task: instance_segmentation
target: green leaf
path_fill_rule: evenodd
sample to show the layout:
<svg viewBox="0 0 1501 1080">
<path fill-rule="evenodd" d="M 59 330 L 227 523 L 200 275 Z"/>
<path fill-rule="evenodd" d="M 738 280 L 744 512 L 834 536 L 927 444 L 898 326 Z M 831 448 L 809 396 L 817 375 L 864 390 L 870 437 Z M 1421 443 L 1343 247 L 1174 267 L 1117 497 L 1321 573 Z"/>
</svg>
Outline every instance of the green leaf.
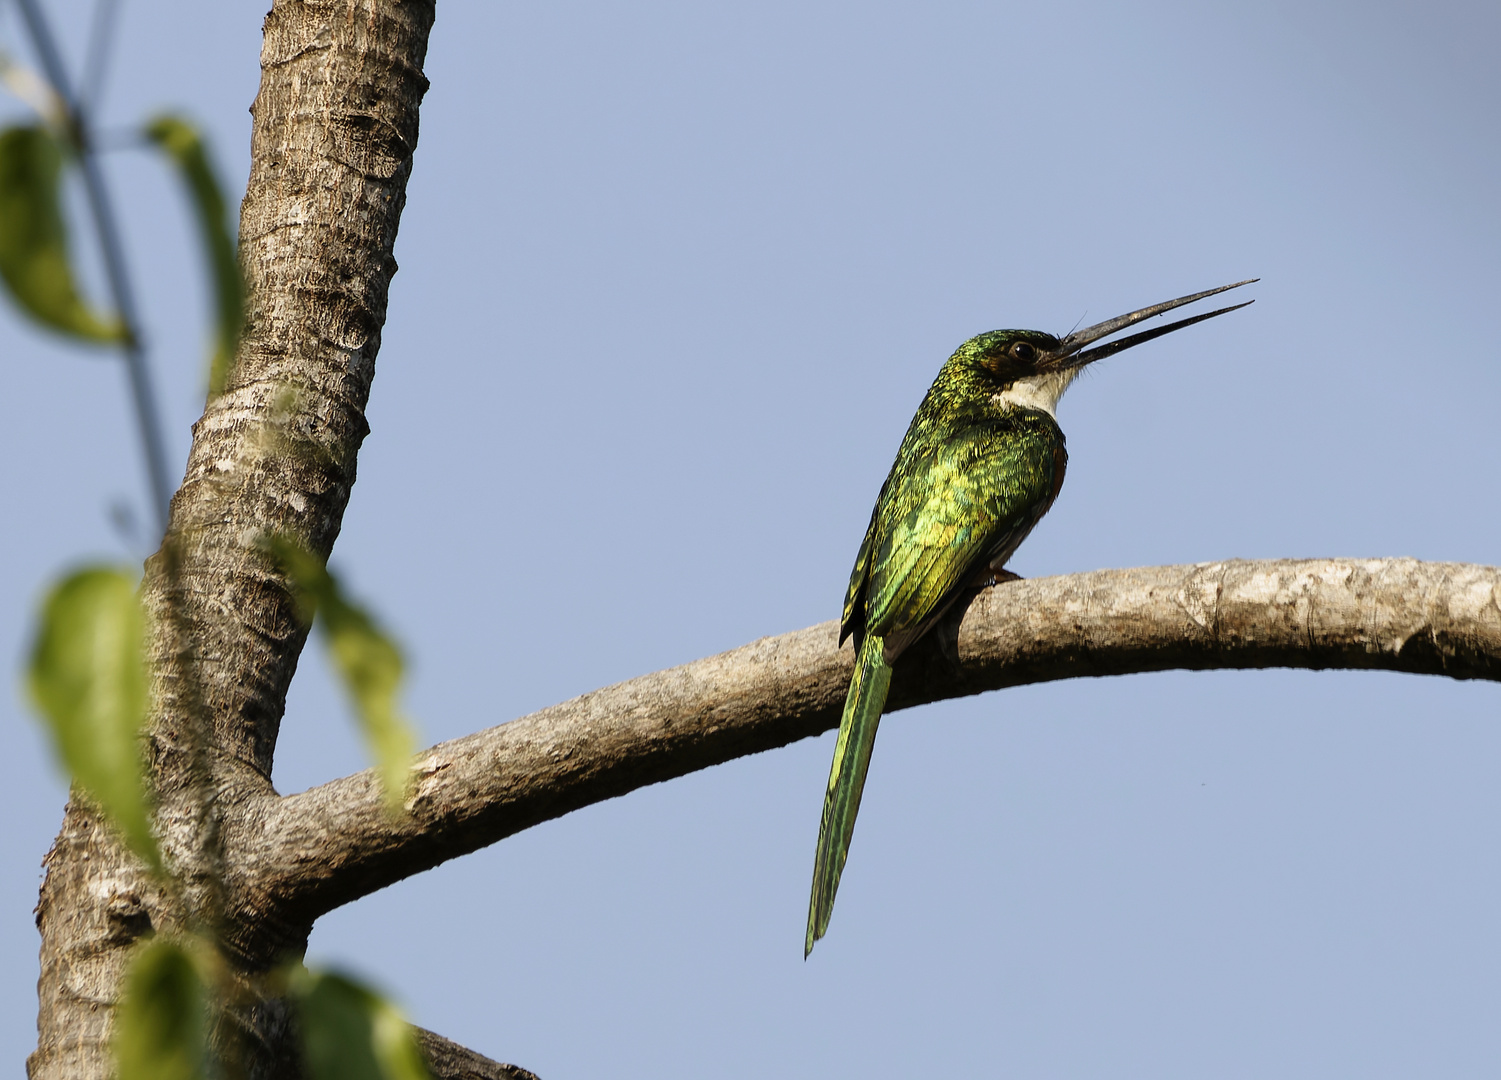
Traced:
<svg viewBox="0 0 1501 1080">
<path fill-rule="evenodd" d="M 125 976 L 122 997 L 116 1014 L 113 1046 L 120 1080 L 194 1080 L 206 1076 L 206 1044 L 208 996 L 203 979 L 191 953 L 182 944 L 157 936 L 145 943 L 135 955 Z"/>
<path fill-rule="evenodd" d="M 195 127 L 180 117 L 163 114 L 144 128 L 146 137 L 158 146 L 176 167 L 184 183 L 193 206 L 209 267 L 213 276 L 216 320 L 213 352 L 210 363 L 209 394 L 215 396 L 222 391 L 238 345 L 243 323 L 243 282 L 226 211 L 226 200 L 210 163 L 204 141 Z"/>
<path fill-rule="evenodd" d="M 90 567 L 74 572 L 53 588 L 44 601 L 29 663 L 28 684 L 31 696 L 49 726 L 60 758 L 75 782 L 119 828 L 132 849 L 154 866 L 161 865 L 149 824 L 139 735 L 146 717 L 148 692 L 143 653 L 143 613 L 132 577 L 118 568 Z"/>
<path fill-rule="evenodd" d="M 381 777 L 388 807 L 394 813 L 401 810 L 416 742 L 415 731 L 399 711 L 397 702 L 404 669 L 401 651 L 364 608 L 351 601 L 321 561 L 294 542 L 279 536 L 267 545 L 290 579 L 297 595 L 302 619 L 308 623 L 317 613 L 332 660 L 355 707 L 361 730 Z"/>
<path fill-rule="evenodd" d="M 430 1074 L 412 1030 L 392 1005 L 366 986 L 338 973 L 303 971 L 296 973 L 292 980 L 293 997 L 298 1003 L 303 1042 L 303 1059 L 308 1080 L 430 1080 Z"/>
<path fill-rule="evenodd" d="M 60 142 L 42 126 L 13 126 L 0 131 L 0 276 L 23 311 L 48 327 L 86 341 L 115 342 L 124 338 L 124 327 L 117 319 L 96 314 L 78 293 L 68 256 L 66 231 L 60 207 L 59 190 L 64 153 Z"/>
</svg>

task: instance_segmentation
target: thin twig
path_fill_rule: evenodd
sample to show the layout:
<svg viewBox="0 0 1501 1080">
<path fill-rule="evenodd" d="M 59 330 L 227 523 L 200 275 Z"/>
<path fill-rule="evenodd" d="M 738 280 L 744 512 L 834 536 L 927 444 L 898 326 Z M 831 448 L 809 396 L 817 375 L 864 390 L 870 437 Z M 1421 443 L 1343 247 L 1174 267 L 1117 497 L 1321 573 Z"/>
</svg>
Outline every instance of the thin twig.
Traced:
<svg viewBox="0 0 1501 1080">
<path fill-rule="evenodd" d="M 159 416 L 122 244 L 107 186 L 91 141 L 88 118 L 80 100 L 73 95 L 64 64 L 37 0 L 17 0 L 44 74 L 67 109 L 67 127 L 77 152 L 87 197 L 94 223 L 111 298 L 125 331 L 122 344 L 145 460 L 153 510 L 160 534 L 165 534 L 171 491 Z"/>
<path fill-rule="evenodd" d="M 119 5 L 118 0 L 96 0 L 92 17 L 78 104 L 79 109 L 92 115 L 97 106 L 107 73 Z"/>
</svg>

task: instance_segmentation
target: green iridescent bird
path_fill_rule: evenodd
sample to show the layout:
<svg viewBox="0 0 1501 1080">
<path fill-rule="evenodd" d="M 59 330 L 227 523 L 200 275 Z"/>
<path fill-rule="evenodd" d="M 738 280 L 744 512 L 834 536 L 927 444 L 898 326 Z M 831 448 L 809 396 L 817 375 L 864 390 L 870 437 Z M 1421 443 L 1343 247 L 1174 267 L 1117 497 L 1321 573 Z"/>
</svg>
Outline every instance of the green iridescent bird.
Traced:
<svg viewBox="0 0 1501 1080">
<path fill-rule="evenodd" d="M 805 957 L 826 930 L 853 830 L 875 737 L 895 664 L 904 651 L 931 629 L 963 594 L 992 580 L 1055 500 L 1063 481 L 1066 463 L 1065 439 L 1054 418 L 1058 400 L 1084 365 L 1143 342 L 1247 305 L 1239 304 L 1141 332 L 1086 350 L 1085 346 L 1169 310 L 1251 282 L 1244 281 L 1147 307 L 1059 338 L 1037 331 L 999 330 L 967 340 L 943 366 L 912 420 L 880 493 L 854 565 L 843 610 L 840 642 L 853 635 L 857 658 L 842 717 L 821 817 L 805 943 Z"/>
</svg>

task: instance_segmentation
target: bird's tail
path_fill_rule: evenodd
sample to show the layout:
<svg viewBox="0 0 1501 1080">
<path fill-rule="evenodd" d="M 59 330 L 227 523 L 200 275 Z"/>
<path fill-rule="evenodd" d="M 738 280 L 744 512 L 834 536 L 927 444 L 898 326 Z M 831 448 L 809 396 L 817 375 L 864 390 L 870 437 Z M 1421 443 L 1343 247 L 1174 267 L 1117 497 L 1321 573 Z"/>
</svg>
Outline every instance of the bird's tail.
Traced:
<svg viewBox="0 0 1501 1080">
<path fill-rule="evenodd" d="M 866 635 L 860 648 L 844 708 L 821 817 L 805 943 L 805 959 L 818 939 L 826 932 L 842 870 L 845 863 L 880 717 L 888 694 L 892 669 L 883 656 L 883 641 L 875 635 Z"/>
</svg>

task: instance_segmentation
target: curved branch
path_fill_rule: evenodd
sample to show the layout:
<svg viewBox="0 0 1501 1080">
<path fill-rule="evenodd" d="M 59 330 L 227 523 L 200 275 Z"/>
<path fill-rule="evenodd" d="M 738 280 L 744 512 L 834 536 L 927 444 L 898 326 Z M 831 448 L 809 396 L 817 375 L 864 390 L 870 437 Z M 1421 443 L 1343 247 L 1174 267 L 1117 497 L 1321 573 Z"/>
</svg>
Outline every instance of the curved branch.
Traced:
<svg viewBox="0 0 1501 1080">
<path fill-rule="evenodd" d="M 244 858 L 256 904 L 302 926 L 343 903 L 572 810 L 744 755 L 777 747 L 837 727 L 853 654 L 837 647 L 837 625 L 829 622 L 603 689 L 515 721 L 433 747 L 418 757 L 408 817 L 395 822 L 384 813 L 375 774 L 367 771 L 267 804 L 252 828 L 226 839 Z M 1162 670 L 1283 667 L 1379 669 L 1463 678 L 1501 678 L 1501 569 L 1483 566 L 1377 559 L 1244 561 L 1106 571 L 1009 583 L 988 589 L 897 666 L 889 710 L 1031 682 Z M 942 644 L 957 632 L 957 666 Z"/>
</svg>

